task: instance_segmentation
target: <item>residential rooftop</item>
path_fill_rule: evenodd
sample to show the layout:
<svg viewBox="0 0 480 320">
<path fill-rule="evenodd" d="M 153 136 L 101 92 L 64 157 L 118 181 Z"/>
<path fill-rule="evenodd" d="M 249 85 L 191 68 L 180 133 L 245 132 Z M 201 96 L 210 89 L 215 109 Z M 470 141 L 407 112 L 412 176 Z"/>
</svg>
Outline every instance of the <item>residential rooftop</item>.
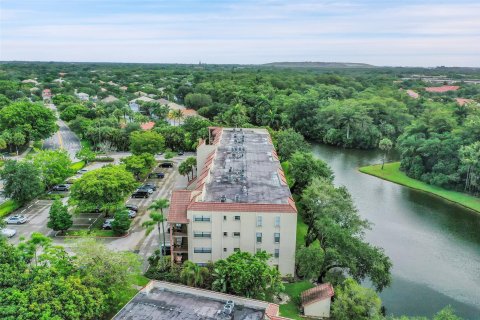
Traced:
<svg viewBox="0 0 480 320">
<path fill-rule="evenodd" d="M 113 319 L 118 320 L 154 319 L 157 320 L 224 320 L 228 319 L 245 320 L 276 319 L 287 319 L 278 317 L 278 305 L 256 300 L 244 298 L 212 291 L 189 287 L 161 281 L 152 281 L 144 288 L 126 305 L 120 311 Z M 224 307 L 228 301 L 233 301 L 234 305 L 232 312 L 228 316 L 224 311 Z"/>
<path fill-rule="evenodd" d="M 203 198 L 203 202 L 231 202 L 277 204 L 288 204 L 291 194 L 287 184 L 278 158 L 267 130 L 263 129 L 245 129 L 223 128 L 216 152 L 210 167 L 210 178 L 206 183 Z"/>
</svg>

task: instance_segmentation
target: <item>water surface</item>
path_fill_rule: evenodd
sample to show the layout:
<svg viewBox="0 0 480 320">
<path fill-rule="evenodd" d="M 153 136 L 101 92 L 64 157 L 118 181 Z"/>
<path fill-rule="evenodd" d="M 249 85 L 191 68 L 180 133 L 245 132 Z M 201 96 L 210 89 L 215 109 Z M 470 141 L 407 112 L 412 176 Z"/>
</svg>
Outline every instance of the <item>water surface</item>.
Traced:
<svg viewBox="0 0 480 320">
<path fill-rule="evenodd" d="M 382 300 L 387 309 L 387 313 L 397 315 L 421 315 L 430 316 L 447 305 L 451 305 L 459 315 L 466 319 L 480 319 L 480 215 L 440 198 L 367 175 L 359 172 L 358 167 L 374 163 L 381 163 L 381 153 L 374 151 L 352 150 L 320 145 L 313 145 L 313 153 L 328 163 L 334 172 L 336 185 L 345 185 L 352 195 L 362 217 L 366 218 L 374 224 L 372 230 L 367 233 L 366 238 L 370 243 L 383 247 L 393 263 L 393 284 L 381 293 Z"/>
</svg>

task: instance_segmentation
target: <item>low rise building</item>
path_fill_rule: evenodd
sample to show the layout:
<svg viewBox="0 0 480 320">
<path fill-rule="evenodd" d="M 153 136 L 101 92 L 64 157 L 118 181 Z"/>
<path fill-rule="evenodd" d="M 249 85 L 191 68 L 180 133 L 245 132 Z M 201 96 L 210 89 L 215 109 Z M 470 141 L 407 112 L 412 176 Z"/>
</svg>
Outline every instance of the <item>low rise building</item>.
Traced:
<svg viewBox="0 0 480 320">
<path fill-rule="evenodd" d="M 242 320 L 288 320 L 290 319 L 278 316 L 279 310 L 278 305 L 258 300 L 244 298 L 227 294 L 159 281 L 151 281 L 130 301 L 113 317 L 113 320 L 142 320 L 146 319 L 165 320 L 195 320 L 199 319 L 212 320 L 225 320 L 229 319 Z"/>
<path fill-rule="evenodd" d="M 188 259 L 200 265 L 226 258 L 236 251 L 244 251 L 252 253 L 263 250 L 271 254 L 270 264 L 276 266 L 282 275 L 294 275 L 297 211 L 278 158 L 267 130 L 260 129 L 209 128 L 209 140 L 200 142 L 197 151 L 197 163 L 198 177 L 190 184 L 188 189 L 173 191 L 168 219 L 171 226 L 170 231 L 172 259 L 179 264 Z"/>
<path fill-rule="evenodd" d="M 325 283 L 312 288 L 307 290 L 301 293 L 301 301 L 303 313 L 306 317 L 319 318 L 330 318 L 330 309 L 331 299 L 334 294 L 334 289 L 330 283 Z"/>
</svg>

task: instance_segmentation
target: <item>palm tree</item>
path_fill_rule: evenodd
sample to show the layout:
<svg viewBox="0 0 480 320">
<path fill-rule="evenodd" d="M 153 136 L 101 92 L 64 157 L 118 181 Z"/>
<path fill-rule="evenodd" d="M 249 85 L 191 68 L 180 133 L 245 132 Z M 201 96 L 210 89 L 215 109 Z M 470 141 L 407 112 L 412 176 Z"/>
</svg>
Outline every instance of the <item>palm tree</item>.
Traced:
<svg viewBox="0 0 480 320">
<path fill-rule="evenodd" d="M 383 171 L 384 167 L 385 159 L 387 154 L 390 150 L 392 148 L 393 144 L 391 140 L 387 138 L 383 138 L 385 139 L 380 140 L 379 144 L 379 148 L 385 153 L 383 153 L 382 162 L 382 166 L 381 168 Z"/>
<path fill-rule="evenodd" d="M 178 170 L 178 172 L 183 176 L 187 176 L 187 179 L 190 180 L 189 174 L 190 170 L 186 161 L 184 161 L 179 165 Z"/>
<path fill-rule="evenodd" d="M 176 125 L 176 120 L 181 120 L 183 118 L 183 114 L 182 110 L 178 109 L 174 109 L 176 110 L 171 110 L 170 114 L 170 118 L 174 120 L 174 125 Z"/>
<path fill-rule="evenodd" d="M 180 276 L 183 282 L 189 286 L 198 287 L 203 286 L 205 279 L 208 275 L 209 270 L 205 267 L 202 267 L 188 260 L 183 265 L 182 272 L 181 270 Z"/>
<path fill-rule="evenodd" d="M 361 119 L 358 114 L 357 114 L 352 110 L 348 109 L 344 112 L 343 112 L 339 120 L 342 125 L 346 126 L 346 136 L 347 142 L 350 138 L 350 131 L 352 127 L 353 127 L 361 121 Z"/>
<path fill-rule="evenodd" d="M 153 229 L 156 224 L 159 234 L 159 243 L 161 243 L 160 248 L 161 256 L 165 255 L 163 249 L 164 251 L 166 241 L 165 238 L 165 232 L 164 223 L 166 220 L 163 210 L 169 207 L 169 201 L 164 198 L 155 200 L 150 206 L 149 209 L 154 210 L 150 215 L 150 220 L 144 222 L 142 225 L 147 228 L 147 236 Z M 161 235 L 163 232 L 163 244 L 162 242 Z"/>
</svg>

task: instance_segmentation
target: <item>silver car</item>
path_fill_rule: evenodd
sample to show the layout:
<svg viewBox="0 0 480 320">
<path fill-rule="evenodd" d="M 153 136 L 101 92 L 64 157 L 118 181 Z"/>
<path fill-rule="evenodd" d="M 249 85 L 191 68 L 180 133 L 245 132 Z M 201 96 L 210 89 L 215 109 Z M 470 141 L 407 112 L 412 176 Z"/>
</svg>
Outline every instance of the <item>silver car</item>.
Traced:
<svg viewBox="0 0 480 320">
<path fill-rule="evenodd" d="M 4 220 L 7 224 L 22 224 L 27 222 L 27 218 L 25 216 L 21 215 L 14 215 L 9 217 Z"/>
<path fill-rule="evenodd" d="M 16 230 L 7 228 L 4 228 L 0 230 L 0 233 L 1 235 L 6 237 L 9 238 L 13 237 L 17 232 Z"/>
</svg>

